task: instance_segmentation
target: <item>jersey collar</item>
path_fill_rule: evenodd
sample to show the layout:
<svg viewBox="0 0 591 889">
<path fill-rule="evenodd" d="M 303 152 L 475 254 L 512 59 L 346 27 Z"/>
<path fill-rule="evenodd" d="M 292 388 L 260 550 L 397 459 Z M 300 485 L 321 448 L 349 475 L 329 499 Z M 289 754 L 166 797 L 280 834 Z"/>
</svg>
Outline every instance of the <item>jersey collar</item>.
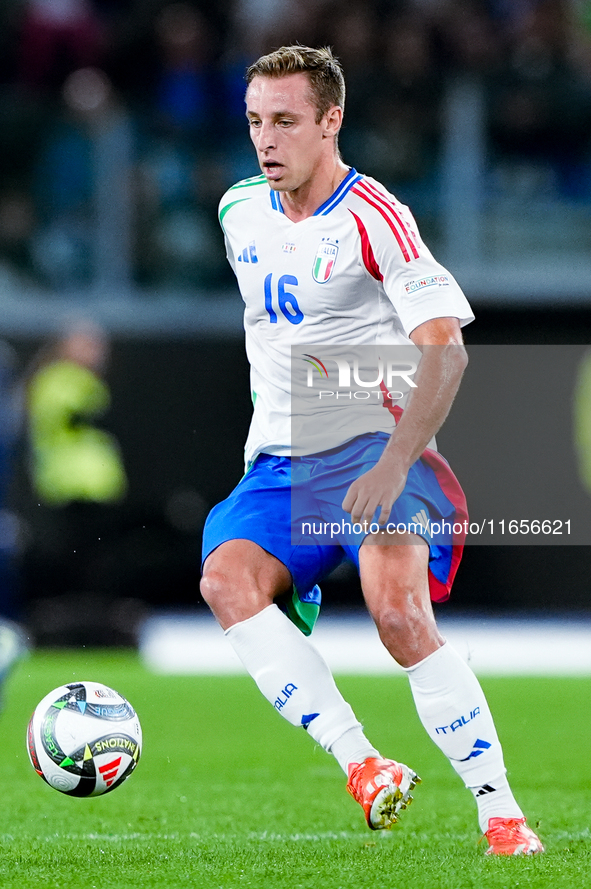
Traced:
<svg viewBox="0 0 591 889">
<path fill-rule="evenodd" d="M 349 172 L 329 198 L 314 212 L 313 216 L 326 215 L 332 211 L 343 199 L 352 186 L 363 177 L 352 167 Z M 273 209 L 284 214 L 279 192 L 270 188 L 270 198 Z"/>
</svg>

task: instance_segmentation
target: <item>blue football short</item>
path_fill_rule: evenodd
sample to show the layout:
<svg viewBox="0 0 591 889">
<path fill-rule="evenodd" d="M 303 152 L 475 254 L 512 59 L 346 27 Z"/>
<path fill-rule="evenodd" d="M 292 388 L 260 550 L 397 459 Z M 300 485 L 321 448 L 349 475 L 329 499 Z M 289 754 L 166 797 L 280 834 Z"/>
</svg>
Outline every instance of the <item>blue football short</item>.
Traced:
<svg viewBox="0 0 591 889">
<path fill-rule="evenodd" d="M 389 438 L 384 432 L 360 436 L 335 449 L 306 457 L 292 458 L 261 454 L 227 499 L 215 506 L 210 513 L 204 529 L 202 563 L 220 544 L 233 539 L 246 539 L 254 542 L 281 561 L 291 573 L 295 591 L 300 601 L 319 604 L 320 594 L 316 585 L 345 559 L 350 559 L 359 571 L 359 549 L 369 529 L 352 526 L 350 515 L 343 510 L 341 504 L 351 483 L 377 463 Z M 385 529 L 408 530 L 424 537 L 430 546 L 429 581 L 431 599 L 442 602 L 448 598 L 462 552 L 467 518 L 466 504 L 462 489 L 446 461 L 435 451 L 427 450 L 409 471 L 406 486 L 394 505 Z"/>
</svg>

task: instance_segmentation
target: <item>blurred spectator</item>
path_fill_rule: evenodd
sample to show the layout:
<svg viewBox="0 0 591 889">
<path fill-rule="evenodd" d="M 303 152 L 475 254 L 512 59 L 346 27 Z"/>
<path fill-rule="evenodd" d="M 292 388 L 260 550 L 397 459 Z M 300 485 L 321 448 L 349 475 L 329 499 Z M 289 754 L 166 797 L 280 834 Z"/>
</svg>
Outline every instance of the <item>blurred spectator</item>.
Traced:
<svg viewBox="0 0 591 889">
<path fill-rule="evenodd" d="M 328 9 L 324 24 L 326 42 L 333 46 L 345 70 L 347 79 L 347 93 L 346 97 L 347 115 L 352 114 L 356 126 L 363 126 L 370 120 L 371 114 L 367 109 L 375 90 L 379 90 L 383 69 L 381 53 L 375 51 L 380 45 L 379 41 L 380 33 L 375 12 L 371 7 L 365 8 L 354 2 L 335 5 Z"/>
<path fill-rule="evenodd" d="M 262 52 L 281 45 L 298 42 L 305 45 L 314 45 L 322 39 L 320 32 L 320 22 L 328 0 L 237 0 L 232 13 L 233 23 L 233 40 L 238 41 L 252 62 Z M 371 15 L 371 4 L 358 4 L 361 12 L 364 8 Z"/>
<path fill-rule="evenodd" d="M 69 632 L 81 643 L 93 639 L 100 645 L 104 637 L 94 637 L 97 627 L 107 640 L 114 640 L 110 608 L 115 597 L 111 588 L 113 554 L 118 541 L 127 486 L 126 474 L 118 442 L 112 434 L 97 425 L 110 406 L 110 393 L 105 377 L 110 355 L 110 344 L 106 333 L 93 323 L 82 321 L 71 325 L 59 339 L 44 346 L 36 356 L 26 376 L 26 403 L 29 444 L 29 474 L 36 507 L 30 518 L 29 545 L 23 564 L 23 585 L 28 608 L 28 620 L 39 643 L 65 642 Z"/>
<path fill-rule="evenodd" d="M 126 111 L 122 106 L 108 77 L 101 69 L 85 68 L 73 72 L 66 78 L 61 93 L 62 102 L 60 111 L 47 133 L 34 170 L 33 187 L 40 223 L 31 245 L 34 267 L 44 280 L 58 290 L 97 282 L 116 252 L 126 251 L 130 223 L 127 197 L 133 180 L 132 139 Z M 115 239 L 109 255 L 97 256 L 98 246 L 102 243 L 99 232 L 100 208 L 106 205 L 111 208 L 111 237 Z M 100 185 L 109 191 L 108 197 L 101 200 Z M 123 287 L 126 282 L 122 280 L 116 283 Z"/>
<path fill-rule="evenodd" d="M 31 89 L 47 88 L 58 90 L 68 73 L 79 68 L 100 65 L 106 37 L 102 25 L 90 0 L 27 0 L 20 39 L 19 81 Z"/>
<path fill-rule="evenodd" d="M 36 221 L 36 215 L 31 197 L 24 188 L 11 188 L 0 194 L 0 256 L 5 263 L 20 271 L 29 272 L 32 264 L 30 248 Z"/>
<path fill-rule="evenodd" d="M 164 130 L 186 134 L 193 134 L 198 141 L 207 137 L 208 127 L 214 107 L 213 103 L 215 82 L 210 62 L 211 38 L 205 17 L 187 2 L 177 2 L 164 7 L 157 17 L 155 24 L 155 31 L 158 53 L 158 71 L 155 86 L 154 104 L 157 118 Z"/>
<path fill-rule="evenodd" d="M 480 0 L 450 0 L 443 4 L 437 18 L 437 25 L 440 42 L 440 61 L 441 69 L 445 77 L 461 74 L 470 74 L 474 76 L 484 76 L 490 74 L 503 67 L 504 31 L 493 24 L 485 3 Z"/>
<path fill-rule="evenodd" d="M 198 5 L 187 0 L 149 5 L 137 4 L 134 16 L 129 18 L 126 26 L 117 28 L 115 43 L 109 55 L 108 71 L 119 91 L 134 108 L 142 121 L 147 137 L 163 136 L 185 141 L 185 145 L 195 146 L 207 141 L 213 135 L 211 125 L 219 103 L 218 79 L 216 67 L 220 49 L 220 36 L 212 20 L 215 9 L 205 4 Z"/>
<path fill-rule="evenodd" d="M 46 136 L 33 173 L 33 190 L 41 223 L 32 242 L 33 261 L 42 279 L 58 290 L 82 283 L 91 283 L 91 222 L 93 187 L 92 134 L 89 130 L 85 115 L 71 101 L 70 82 L 67 78 L 62 93 L 63 104 Z"/>
<path fill-rule="evenodd" d="M 103 376 L 109 359 L 109 342 L 103 330 L 89 323 L 75 326 L 38 356 L 37 366 L 27 380 L 27 407 L 31 454 L 30 472 L 33 488 L 44 503 L 53 507 L 64 507 L 74 503 L 110 504 L 120 501 L 125 497 L 127 482 L 118 444 L 112 436 L 92 424 L 94 420 L 106 412 L 110 403 L 110 393 Z"/>
<path fill-rule="evenodd" d="M 432 44 L 432 34 L 427 22 L 419 16 L 404 13 L 383 22 L 380 31 L 380 44 L 384 50 L 383 62 L 379 68 L 368 60 L 364 68 L 369 78 L 364 81 L 361 71 L 358 82 L 354 82 L 353 105 L 356 162 L 361 169 L 374 169 L 377 177 L 386 184 L 401 198 L 412 203 L 415 212 L 425 211 L 433 201 L 433 181 L 436 171 L 439 131 L 439 109 L 442 93 L 441 80 L 438 76 Z M 348 141 L 350 136 L 344 127 L 344 145 L 353 148 Z M 421 190 L 426 183 L 431 195 L 423 198 Z M 370 52 L 376 41 L 376 34 L 369 36 Z"/>
<path fill-rule="evenodd" d="M 140 284 L 192 291 L 195 287 L 216 285 L 219 269 L 226 275 L 216 219 L 217 203 L 227 184 L 224 99 L 224 79 L 217 66 L 220 39 L 212 9 L 186 2 L 160 3 L 151 17 L 143 19 L 137 34 L 128 35 L 125 52 L 122 44 L 114 55 L 113 75 L 131 107 L 137 130 L 137 178 L 136 279 Z"/>
<path fill-rule="evenodd" d="M 547 171 L 547 190 L 563 197 L 576 198 L 591 196 L 591 180 L 589 170 L 591 135 L 591 81 L 579 69 L 572 57 L 571 4 L 565 0 L 539 0 L 514 23 L 508 46 L 508 63 L 503 72 L 498 74 L 492 87 L 490 111 L 492 145 L 498 156 L 506 160 L 532 164 Z"/>
</svg>

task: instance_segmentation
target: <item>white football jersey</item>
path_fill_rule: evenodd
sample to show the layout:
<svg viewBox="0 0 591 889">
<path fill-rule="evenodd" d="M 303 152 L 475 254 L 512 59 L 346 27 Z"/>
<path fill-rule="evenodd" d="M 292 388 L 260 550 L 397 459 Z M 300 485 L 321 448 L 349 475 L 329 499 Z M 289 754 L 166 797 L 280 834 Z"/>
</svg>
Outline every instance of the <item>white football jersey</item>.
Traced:
<svg viewBox="0 0 591 889">
<path fill-rule="evenodd" d="M 220 222 L 224 232 L 228 259 L 234 271 L 245 306 L 244 320 L 247 356 L 251 366 L 251 385 L 254 410 L 245 451 L 247 465 L 261 452 L 283 455 L 291 454 L 291 396 L 292 348 L 316 344 L 349 345 L 410 344 L 409 334 L 422 323 L 440 317 L 457 317 L 463 326 L 474 318 L 471 309 L 457 282 L 434 258 L 421 239 L 410 211 L 376 181 L 351 170 L 330 198 L 310 217 L 294 223 L 283 212 L 280 193 L 270 188 L 263 174 L 240 182 L 228 190 L 220 204 Z M 367 415 L 367 431 L 391 431 L 393 418 L 382 406 Z M 347 441 L 347 423 L 341 423 L 340 440 L 331 439 L 330 447 Z"/>
</svg>

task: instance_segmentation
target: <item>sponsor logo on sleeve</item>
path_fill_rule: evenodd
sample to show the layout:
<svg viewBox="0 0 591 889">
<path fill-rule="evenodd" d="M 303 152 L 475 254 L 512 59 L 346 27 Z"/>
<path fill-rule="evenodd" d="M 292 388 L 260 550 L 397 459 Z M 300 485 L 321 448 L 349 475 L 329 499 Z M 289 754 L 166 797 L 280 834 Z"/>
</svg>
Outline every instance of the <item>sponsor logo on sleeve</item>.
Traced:
<svg viewBox="0 0 591 889">
<path fill-rule="evenodd" d="M 408 295 L 415 293 L 420 290 L 430 287 L 440 287 L 449 286 L 449 275 L 434 275 L 411 281 L 405 285 L 405 289 Z"/>
</svg>

